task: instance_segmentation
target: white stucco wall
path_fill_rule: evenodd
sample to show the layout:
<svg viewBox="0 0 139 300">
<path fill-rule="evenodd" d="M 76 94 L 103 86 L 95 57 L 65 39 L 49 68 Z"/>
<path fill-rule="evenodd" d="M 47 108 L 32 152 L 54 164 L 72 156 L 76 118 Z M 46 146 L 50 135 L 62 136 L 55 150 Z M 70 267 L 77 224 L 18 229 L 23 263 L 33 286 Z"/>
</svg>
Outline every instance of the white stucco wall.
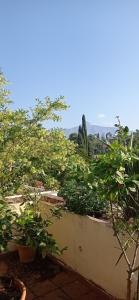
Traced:
<svg viewBox="0 0 139 300">
<path fill-rule="evenodd" d="M 63 262 L 79 273 L 87 279 L 92 281 L 97 284 L 109 293 L 114 296 L 121 299 L 126 299 L 127 268 L 126 264 L 123 258 L 116 267 L 115 265 L 120 253 L 116 238 L 113 235 L 113 231 L 110 224 L 107 222 L 103 221 L 87 216 L 80 216 L 73 213 L 68 212 L 63 214 L 63 216 L 60 220 L 56 220 L 53 225 L 50 226 L 50 231 L 54 236 L 61 247 L 67 246 L 68 248 L 60 258 Z M 41 202 L 41 211 L 44 218 L 49 215 L 49 211 L 51 206 L 52 205 L 45 202 Z M 133 288 L 136 283 L 134 276 L 133 278 Z"/>
<path fill-rule="evenodd" d="M 54 236 L 58 243 L 61 248 L 67 246 L 68 248 L 60 258 L 60 260 L 87 279 L 92 281 L 98 285 L 102 288 L 107 292 L 119 299 L 126 299 L 127 270 L 127 266 L 123 258 L 116 267 L 115 265 L 117 260 L 120 254 L 119 246 L 116 239 L 113 235 L 113 231 L 111 226 L 109 222 L 104 221 L 100 220 L 87 216 L 82 216 L 72 213 L 68 212 L 64 212 L 62 219 L 55 219 L 53 225 L 50 225 L 49 230 Z M 40 201 L 40 207 L 42 215 L 45 218 L 50 215 L 50 209 L 55 205 L 51 203 L 47 203 L 45 198 L 45 201 Z M 136 286 L 136 274 L 133 275 L 132 282 L 132 289 L 134 293 Z M 19 211 L 20 200 L 18 203 L 14 202 L 14 198 L 12 200 L 14 203 L 12 205 L 16 211 Z M 11 251 L 16 246 L 12 244 L 11 247 Z M 132 248 L 130 253 L 132 256 Z M 139 262 L 139 256 L 138 259 Z"/>
</svg>

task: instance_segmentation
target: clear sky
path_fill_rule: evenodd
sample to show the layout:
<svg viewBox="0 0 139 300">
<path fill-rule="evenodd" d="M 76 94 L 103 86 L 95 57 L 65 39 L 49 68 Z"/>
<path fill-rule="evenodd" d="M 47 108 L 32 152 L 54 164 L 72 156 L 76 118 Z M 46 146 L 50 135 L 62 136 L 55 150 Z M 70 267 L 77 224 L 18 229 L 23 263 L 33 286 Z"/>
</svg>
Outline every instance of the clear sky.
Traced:
<svg viewBox="0 0 139 300">
<path fill-rule="evenodd" d="M 63 113 L 63 121 L 61 126 L 67 127 L 71 127 L 79 124 L 83 113 L 86 115 L 87 120 L 93 124 L 108 125 L 113 125 L 115 122 L 115 116 L 119 115 L 123 124 L 127 124 L 132 129 L 139 128 L 139 0 L 0 0 L 0 66 L 6 77 L 11 83 L 10 88 L 15 106 L 20 106 L 24 107 L 33 105 L 35 97 L 43 98 L 47 95 L 53 98 L 63 94 L 71 107 L 66 113 Z"/>
</svg>

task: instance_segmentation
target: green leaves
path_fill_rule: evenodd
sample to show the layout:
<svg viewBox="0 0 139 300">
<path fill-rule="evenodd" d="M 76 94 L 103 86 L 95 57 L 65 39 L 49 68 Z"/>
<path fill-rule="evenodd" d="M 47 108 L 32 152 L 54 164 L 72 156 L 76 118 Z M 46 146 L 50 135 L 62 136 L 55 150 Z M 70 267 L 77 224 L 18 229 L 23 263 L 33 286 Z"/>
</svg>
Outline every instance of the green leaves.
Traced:
<svg viewBox="0 0 139 300">
<path fill-rule="evenodd" d="M 75 146 L 65 138 L 63 132 L 57 129 L 49 130 L 43 127 L 45 122 L 49 120 L 57 121 L 61 119 L 59 114 L 61 110 L 65 110 L 67 107 L 62 96 L 58 97 L 53 102 L 48 96 L 41 102 L 38 98 L 33 109 L 21 109 L 13 110 L 8 106 L 9 102 L 7 97 L 8 93 L 5 89 L 6 81 L 0 72 L 0 193 L 4 195 L 9 195 L 17 193 L 23 185 L 33 185 L 36 180 L 40 180 L 48 188 L 58 189 L 60 182 L 60 176 L 65 170 L 68 164 L 68 161 L 71 156 L 76 154 Z"/>
<path fill-rule="evenodd" d="M 40 122 L 45 121 L 50 119 L 54 121 L 58 121 L 61 120 L 60 116 L 55 113 L 55 112 L 63 110 L 65 110 L 69 107 L 63 101 L 64 97 L 62 96 L 61 96 L 54 101 L 51 101 L 49 97 L 46 97 L 43 102 L 38 99 L 36 99 L 36 105 L 34 109 L 32 112 L 33 120 L 36 122 Z"/>
<path fill-rule="evenodd" d="M 16 213 L 13 212 L 4 200 L 0 200 L 0 252 L 6 250 L 7 244 L 12 238 L 12 231 L 14 222 L 16 218 Z"/>
<path fill-rule="evenodd" d="M 39 202 L 40 198 L 38 194 L 34 195 L 26 195 L 24 198 L 24 207 L 20 210 L 20 214 L 16 219 L 15 223 L 16 233 L 16 242 L 21 244 L 23 245 L 30 246 L 40 251 L 43 257 L 46 255 L 46 251 L 52 253 L 57 254 L 61 254 L 61 251 L 52 235 L 48 232 L 48 226 L 53 223 L 50 219 L 46 219 L 44 220 L 41 216 L 39 209 Z M 57 212 L 57 217 L 58 215 L 58 210 Z"/>
<path fill-rule="evenodd" d="M 78 214 L 85 215 L 90 215 L 98 217 L 102 216 L 102 214 L 104 214 L 106 210 L 106 202 L 99 198 L 98 195 L 95 184 L 92 184 L 82 178 L 82 180 L 78 178 L 78 180 L 74 179 L 69 179 L 60 190 L 58 194 L 58 195 L 63 197 L 66 202 L 65 206 L 68 210 Z"/>
<path fill-rule="evenodd" d="M 98 184 L 98 189 L 97 191 L 100 197 L 103 199 L 104 203 L 108 201 L 108 213 L 111 221 L 112 221 L 114 236 L 116 236 L 121 250 L 121 253 L 117 261 L 118 264 L 122 257 L 124 257 L 130 269 L 134 266 L 136 259 L 136 250 L 138 249 L 139 227 L 139 180 L 138 157 L 135 150 L 131 147 L 131 143 L 129 141 L 129 131 L 127 127 L 121 126 L 120 121 L 117 125 L 118 130 L 117 133 L 117 140 L 113 141 L 109 150 L 104 155 L 98 156 L 96 160 L 93 161 L 92 166 L 92 181 L 94 177 Z M 133 256 L 131 263 L 127 251 L 129 247 L 133 247 Z"/>
</svg>

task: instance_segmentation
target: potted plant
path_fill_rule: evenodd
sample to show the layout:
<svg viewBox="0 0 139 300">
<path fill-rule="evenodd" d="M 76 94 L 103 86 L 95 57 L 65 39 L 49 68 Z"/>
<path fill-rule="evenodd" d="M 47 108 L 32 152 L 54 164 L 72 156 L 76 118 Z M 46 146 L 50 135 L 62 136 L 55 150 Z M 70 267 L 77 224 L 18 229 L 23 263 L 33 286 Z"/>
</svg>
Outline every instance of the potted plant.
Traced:
<svg viewBox="0 0 139 300">
<path fill-rule="evenodd" d="M 25 286 L 22 281 L 18 280 L 20 279 L 14 279 L 16 278 L 9 276 L 7 276 L 3 275 L 5 276 L 0 276 L 0 299 L 3 300 L 25 300 L 26 298 L 26 290 Z"/>
<path fill-rule="evenodd" d="M 43 220 L 40 213 L 38 203 L 40 199 L 41 198 L 35 195 L 29 195 L 25 197 L 25 201 L 24 206 L 25 207 L 21 208 L 19 216 L 17 216 L 16 221 L 16 241 L 18 245 L 18 249 L 20 260 L 21 262 L 25 263 L 33 261 L 35 257 L 37 250 L 44 258 L 46 255 L 46 251 L 47 253 L 56 254 L 60 254 L 62 250 L 60 250 L 55 240 L 52 235 L 48 232 L 48 227 L 52 222 L 49 220 Z"/>
<path fill-rule="evenodd" d="M 25 300 L 26 298 L 26 289 L 24 284 L 19 279 L 9 276 L 7 270 L 7 266 L 4 262 L 0 264 L 0 299 L 3 300 Z M 10 208 L 8 204 L 2 199 L 0 199 L 0 255 L 1 255 L 7 250 L 7 246 L 8 242 L 12 239 L 12 230 L 16 215 Z"/>
</svg>

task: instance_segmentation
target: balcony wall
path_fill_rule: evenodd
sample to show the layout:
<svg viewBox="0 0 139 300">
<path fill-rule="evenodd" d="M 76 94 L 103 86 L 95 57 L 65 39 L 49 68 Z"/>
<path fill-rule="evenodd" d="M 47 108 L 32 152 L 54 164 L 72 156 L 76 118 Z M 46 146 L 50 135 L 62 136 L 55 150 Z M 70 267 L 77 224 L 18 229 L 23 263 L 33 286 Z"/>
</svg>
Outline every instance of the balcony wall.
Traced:
<svg viewBox="0 0 139 300">
<path fill-rule="evenodd" d="M 75 213 L 65 212 L 60 220 L 55 221 L 53 225 L 50 226 L 50 231 L 54 236 L 61 247 L 67 246 L 68 248 L 60 258 L 63 262 L 69 266 L 74 270 L 79 273 L 87 279 L 92 281 L 98 285 L 102 288 L 107 292 L 119 299 L 125 299 L 126 297 L 127 267 L 123 258 L 116 267 L 115 265 L 120 253 L 116 238 L 113 235 L 113 231 L 109 222 L 104 221 L 94 218 L 87 216 L 82 216 L 74 214 Z M 41 202 L 41 211 L 44 218 L 49 215 L 50 208 L 52 208 L 52 204 L 44 202 Z M 133 280 L 133 285 L 135 290 L 136 283 L 136 279 L 134 275 Z"/>
<path fill-rule="evenodd" d="M 63 218 L 55 220 L 53 225 L 50 225 L 49 230 L 54 236 L 61 248 L 67 246 L 68 248 L 60 258 L 61 261 L 87 279 L 98 285 L 107 292 L 119 299 L 125 299 L 126 297 L 127 267 L 123 258 L 116 267 L 115 265 L 120 253 L 119 246 L 116 239 L 113 235 L 113 231 L 109 222 L 104 221 L 87 216 L 82 216 L 68 212 L 63 212 Z M 52 194 L 42 193 L 43 199 L 40 204 L 41 213 L 44 218 L 48 217 L 50 214 L 50 209 L 54 207 L 57 200 L 62 203 L 61 199 Z M 17 196 L 19 198 L 10 197 L 9 200 L 17 211 L 19 210 L 19 206 L 22 197 Z M 132 285 L 134 292 L 136 287 L 136 273 L 132 278 L 133 282 Z M 12 247 L 15 249 L 13 244 Z"/>
</svg>

